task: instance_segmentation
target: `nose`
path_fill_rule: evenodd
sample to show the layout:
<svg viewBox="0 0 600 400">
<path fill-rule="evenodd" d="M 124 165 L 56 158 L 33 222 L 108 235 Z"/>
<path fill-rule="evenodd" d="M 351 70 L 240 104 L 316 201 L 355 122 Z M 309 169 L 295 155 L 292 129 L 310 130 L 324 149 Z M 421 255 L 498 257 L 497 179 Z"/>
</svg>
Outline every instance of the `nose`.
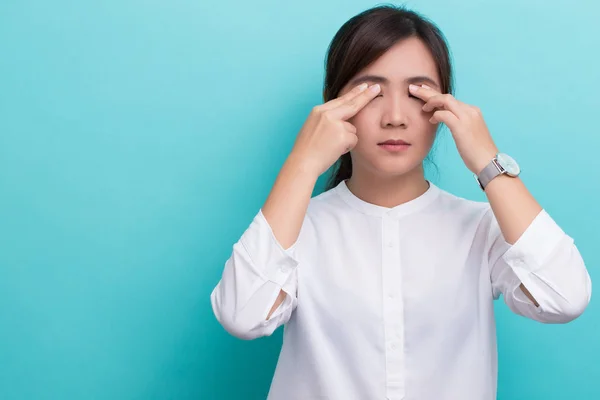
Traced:
<svg viewBox="0 0 600 400">
<path fill-rule="evenodd" d="M 392 95 L 384 96 L 384 105 L 383 103 L 384 110 L 381 121 L 383 128 L 394 128 L 399 127 L 406 128 L 408 124 L 408 114 L 409 104 L 406 103 L 411 100 L 405 95 L 404 96 L 398 93 Z"/>
</svg>

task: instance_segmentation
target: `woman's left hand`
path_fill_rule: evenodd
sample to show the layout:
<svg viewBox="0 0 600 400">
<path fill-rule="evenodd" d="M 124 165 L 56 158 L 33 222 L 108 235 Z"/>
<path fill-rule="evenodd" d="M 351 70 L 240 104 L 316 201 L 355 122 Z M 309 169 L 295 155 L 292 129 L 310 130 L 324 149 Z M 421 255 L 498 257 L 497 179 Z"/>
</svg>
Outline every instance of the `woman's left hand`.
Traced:
<svg viewBox="0 0 600 400">
<path fill-rule="evenodd" d="M 422 108 L 425 112 L 433 112 L 429 122 L 436 124 L 442 122 L 446 124 L 451 132 L 460 155 L 468 169 L 475 174 L 479 174 L 482 170 L 494 157 L 498 151 L 484 120 L 481 110 L 477 107 L 466 104 L 456 99 L 450 94 L 443 94 L 426 85 L 419 86 L 410 84 L 409 89 L 412 95 L 421 99 L 425 102 Z"/>
</svg>

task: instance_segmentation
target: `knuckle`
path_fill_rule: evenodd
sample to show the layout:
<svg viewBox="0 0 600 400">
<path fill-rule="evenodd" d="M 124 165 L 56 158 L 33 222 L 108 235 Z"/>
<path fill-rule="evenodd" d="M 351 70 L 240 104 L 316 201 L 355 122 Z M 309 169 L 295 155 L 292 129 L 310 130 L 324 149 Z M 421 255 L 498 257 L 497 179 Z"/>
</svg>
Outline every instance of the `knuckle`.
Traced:
<svg viewBox="0 0 600 400">
<path fill-rule="evenodd" d="M 326 121 L 332 121 L 335 119 L 331 112 L 332 111 L 325 111 L 320 113 L 322 119 Z"/>
<path fill-rule="evenodd" d="M 444 103 L 445 101 L 445 97 L 444 99 L 443 95 L 435 95 L 427 100 L 426 104 L 428 104 L 431 106 L 437 106 Z"/>
</svg>

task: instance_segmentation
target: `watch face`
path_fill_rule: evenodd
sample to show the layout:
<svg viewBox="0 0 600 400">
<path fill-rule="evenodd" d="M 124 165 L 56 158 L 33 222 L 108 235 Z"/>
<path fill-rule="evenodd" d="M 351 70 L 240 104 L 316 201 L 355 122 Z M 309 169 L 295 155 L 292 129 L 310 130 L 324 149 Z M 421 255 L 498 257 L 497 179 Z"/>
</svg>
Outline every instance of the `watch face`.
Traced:
<svg viewBox="0 0 600 400">
<path fill-rule="evenodd" d="M 507 174 L 513 176 L 518 176 L 520 173 L 520 168 L 516 161 L 508 155 L 500 152 L 497 156 L 497 161 L 500 166 L 506 170 Z"/>
</svg>

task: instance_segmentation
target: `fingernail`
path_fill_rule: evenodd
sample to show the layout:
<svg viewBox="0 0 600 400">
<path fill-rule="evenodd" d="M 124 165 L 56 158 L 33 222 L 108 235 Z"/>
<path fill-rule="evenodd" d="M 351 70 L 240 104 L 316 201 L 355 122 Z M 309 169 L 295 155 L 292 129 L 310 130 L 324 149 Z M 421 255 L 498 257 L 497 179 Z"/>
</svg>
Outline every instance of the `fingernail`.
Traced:
<svg viewBox="0 0 600 400">
<path fill-rule="evenodd" d="M 422 84 L 422 87 L 427 89 L 431 89 L 432 88 L 424 84 Z"/>
<path fill-rule="evenodd" d="M 380 90 L 380 85 L 378 84 L 376 84 L 370 87 L 370 89 L 371 91 L 376 93 L 377 92 Z"/>
<path fill-rule="evenodd" d="M 357 88 L 359 91 L 363 91 L 364 90 L 368 87 L 368 83 L 364 83 L 360 84 Z"/>
<path fill-rule="evenodd" d="M 412 84 L 409 85 L 409 90 L 414 92 L 415 91 L 416 91 L 420 88 L 416 85 Z"/>
</svg>

